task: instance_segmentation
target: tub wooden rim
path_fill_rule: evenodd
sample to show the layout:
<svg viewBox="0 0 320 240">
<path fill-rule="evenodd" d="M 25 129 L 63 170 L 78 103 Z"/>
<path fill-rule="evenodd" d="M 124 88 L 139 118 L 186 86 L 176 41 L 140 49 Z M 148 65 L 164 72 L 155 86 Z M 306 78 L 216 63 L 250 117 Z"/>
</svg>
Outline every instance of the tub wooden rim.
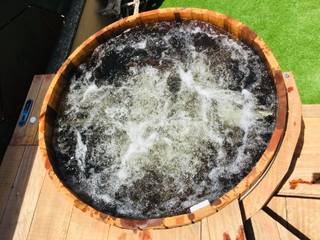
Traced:
<svg viewBox="0 0 320 240">
<path fill-rule="evenodd" d="M 73 203 L 77 207 L 91 216 L 118 227 L 130 229 L 169 228 L 190 224 L 198 221 L 220 210 L 235 199 L 239 198 L 245 194 L 258 180 L 273 159 L 282 140 L 285 130 L 287 119 L 287 93 L 282 73 L 276 60 L 267 45 L 249 28 L 239 21 L 217 12 L 203 9 L 187 8 L 167 8 L 142 13 L 125 18 L 105 27 L 90 37 L 84 42 L 67 58 L 58 71 L 52 81 L 47 92 L 41 108 L 39 123 L 39 147 L 43 157 L 48 174 L 57 186 Z M 102 43 L 108 38 L 118 34 L 136 25 L 161 21 L 176 21 L 191 20 L 198 20 L 210 23 L 232 34 L 234 38 L 241 40 L 257 50 L 267 63 L 268 69 L 274 80 L 278 103 L 276 125 L 273 133 L 266 149 L 257 163 L 246 177 L 241 180 L 241 182 L 228 192 L 205 207 L 194 212 L 170 217 L 142 220 L 135 220 L 116 217 L 100 212 L 82 201 L 66 187 L 56 174 L 50 160 L 46 139 L 51 129 L 50 122 L 50 115 L 53 114 L 58 107 L 59 91 L 59 80 L 68 76 L 71 70 L 90 54 L 95 47 Z"/>
</svg>

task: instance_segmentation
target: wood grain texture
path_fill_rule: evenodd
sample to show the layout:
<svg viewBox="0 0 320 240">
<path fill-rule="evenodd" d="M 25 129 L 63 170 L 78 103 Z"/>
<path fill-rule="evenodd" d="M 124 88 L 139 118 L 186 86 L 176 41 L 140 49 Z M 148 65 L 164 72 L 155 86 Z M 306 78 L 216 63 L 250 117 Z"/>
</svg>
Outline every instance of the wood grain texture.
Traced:
<svg viewBox="0 0 320 240">
<path fill-rule="evenodd" d="M 64 239 L 66 238 L 71 216 L 73 205 L 66 199 L 64 195 L 60 193 L 50 178 L 46 175 L 37 205 L 35 210 L 33 219 L 27 239 L 32 240 L 44 240 L 42 239 L 51 240 L 49 239 L 56 240 Z"/>
<path fill-rule="evenodd" d="M 27 122 L 23 127 L 16 125 L 13 135 L 11 139 L 10 145 L 36 145 L 37 143 L 38 122 L 40 111 L 40 106 L 41 106 L 48 87 L 54 75 L 35 75 L 28 93 L 26 100 L 32 99 L 33 101 L 32 108 L 29 115 Z M 37 118 L 37 122 L 33 123 L 29 123 L 30 117 L 34 116 Z"/>
<path fill-rule="evenodd" d="M 0 224 L 3 220 L 3 216 L 13 184 L 16 176 L 23 157 L 23 154 L 25 150 L 25 146 L 8 146 L 1 165 L 0 166 Z"/>
<path fill-rule="evenodd" d="M 304 118 L 306 117 L 303 118 L 304 124 L 304 130 L 303 143 L 303 147 L 301 152 L 302 154 L 311 153 L 319 153 L 320 149 L 319 150 L 320 141 L 319 143 L 320 131 L 320 124 L 319 120 L 320 118 Z"/>
<path fill-rule="evenodd" d="M 310 153 L 301 155 L 297 160 L 295 167 L 292 173 L 282 186 L 277 195 L 286 196 L 311 197 L 316 198 L 320 198 L 320 151 L 317 153 Z"/>
<path fill-rule="evenodd" d="M 294 164 L 294 168 L 292 172 L 279 191 L 277 195 L 290 196 L 311 197 L 316 198 L 320 198 L 320 140 L 320 105 L 303 105 L 303 117 L 304 127 L 303 134 L 300 138 L 300 143 L 301 147 L 296 151 L 295 155 Z M 305 115 L 310 116 L 312 117 L 306 117 Z"/>
<path fill-rule="evenodd" d="M 208 222 L 208 218 L 205 218 L 201 220 L 201 239 L 204 240 L 208 240 L 212 239 L 210 237 L 210 232 Z"/>
<path fill-rule="evenodd" d="M 270 199 L 279 186 L 286 173 L 288 172 L 297 142 L 300 134 L 301 126 L 301 104 L 299 95 L 296 86 L 295 82 L 291 74 L 286 80 L 285 84 L 287 89 L 295 89 L 288 92 L 288 119 L 286 131 L 281 145 L 275 158 L 266 174 L 258 184 L 242 201 L 244 207 L 244 211 L 246 219 L 248 219 L 258 212 Z"/>
<path fill-rule="evenodd" d="M 73 239 L 82 240 L 103 240 L 107 239 L 110 226 L 110 225 L 107 224 L 101 221 L 99 221 L 93 218 L 91 218 L 84 213 L 80 210 L 76 208 L 73 208 L 67 235 L 66 240 L 75 240 Z"/>
<path fill-rule="evenodd" d="M 45 96 L 51 82 L 54 76 L 53 74 L 49 74 L 47 75 L 38 75 L 43 79 L 42 82 L 41 89 L 40 87 L 39 92 L 35 105 L 34 105 L 35 107 L 33 111 L 31 116 L 36 116 L 37 120 L 37 122 L 33 125 L 31 126 L 35 134 L 34 135 L 33 143 L 34 145 L 38 145 L 38 121 L 40 116 L 40 112 L 41 106 L 43 102 Z"/>
<path fill-rule="evenodd" d="M 230 203 L 224 208 L 222 210 L 211 216 L 202 220 L 203 225 L 202 228 L 202 233 L 203 239 L 209 240 L 222 239 L 245 239 L 245 237 L 242 219 L 238 200 L 236 199 Z"/>
<path fill-rule="evenodd" d="M 180 227 L 178 227 L 169 229 L 155 230 L 153 232 L 152 239 L 155 240 L 169 239 L 176 240 L 200 240 L 201 238 L 201 224 L 200 222 L 189 225 Z"/>
<path fill-rule="evenodd" d="M 32 219 L 38 199 L 45 175 L 45 170 L 40 157 L 37 146 L 27 146 L 23 155 L 23 159 L 9 197 L 3 219 L 0 225 L 0 236 L 4 239 L 26 239 L 28 234 Z"/>
<path fill-rule="evenodd" d="M 301 232 L 308 237 L 313 240 L 320 240 L 320 218 L 319 220 L 320 212 L 320 201 L 317 199 L 297 198 L 287 197 L 286 199 L 287 221 Z"/>
<path fill-rule="evenodd" d="M 30 99 L 33 100 L 32 107 L 26 124 L 22 127 L 18 126 L 18 123 L 17 123 L 13 134 L 10 143 L 10 145 L 21 145 L 32 144 L 33 142 L 33 135 L 31 129 L 33 128 L 29 128 L 31 124 L 29 124 L 29 120 L 33 110 L 35 109 L 35 105 L 34 104 L 37 98 L 42 82 L 42 78 L 37 76 L 34 76 L 34 77 L 30 87 L 25 101 L 24 103 L 25 105 L 26 101 Z M 20 120 L 20 115 L 19 118 Z"/>
<path fill-rule="evenodd" d="M 107 240 L 149 240 L 154 239 L 152 236 L 152 230 L 135 230 L 123 229 L 115 226 L 111 226 L 109 232 Z"/>
<path fill-rule="evenodd" d="M 302 107 L 302 114 L 304 117 L 305 118 L 320 118 L 320 104 L 304 104 Z"/>
<path fill-rule="evenodd" d="M 267 206 L 269 208 L 276 214 L 281 218 L 282 224 L 280 224 L 279 219 L 274 219 L 276 222 L 278 228 L 279 234 L 281 239 L 296 239 L 297 237 L 291 233 L 289 229 L 288 228 L 289 226 L 287 222 L 287 217 L 286 198 L 284 197 L 278 197 L 274 196 L 270 201 Z"/>
<path fill-rule="evenodd" d="M 261 210 L 252 217 L 251 220 L 255 239 L 259 240 L 259 239 L 286 240 L 297 240 L 299 239 L 286 229 L 280 224 L 278 223 L 266 213 L 262 210 Z"/>
</svg>

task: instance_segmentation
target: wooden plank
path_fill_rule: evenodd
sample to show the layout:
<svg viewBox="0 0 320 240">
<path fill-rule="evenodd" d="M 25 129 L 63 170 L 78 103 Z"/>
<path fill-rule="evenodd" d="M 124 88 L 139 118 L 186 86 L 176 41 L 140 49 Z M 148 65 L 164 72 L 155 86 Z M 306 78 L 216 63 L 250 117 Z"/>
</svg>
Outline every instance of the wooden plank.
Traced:
<svg viewBox="0 0 320 240">
<path fill-rule="evenodd" d="M 305 154 L 301 153 L 301 156 L 297 160 L 293 171 L 289 178 L 285 182 L 279 191 L 277 195 L 292 196 L 296 196 L 309 197 L 320 198 L 320 145 L 319 148 L 319 153 L 309 153 Z"/>
<path fill-rule="evenodd" d="M 269 208 L 282 218 L 285 221 L 287 219 L 286 212 L 286 199 L 283 197 L 273 197 L 270 201 L 267 206 Z M 289 234 L 288 235 L 288 230 L 281 225 L 278 221 L 275 220 L 279 231 L 280 237 L 282 239 L 287 239 L 293 234 L 289 232 Z"/>
<path fill-rule="evenodd" d="M 180 227 L 166 229 L 144 230 L 133 230 L 123 229 L 115 226 L 111 226 L 109 232 L 107 240 L 116 240 L 120 239 L 131 240 L 161 240 L 165 239 L 176 240 L 201 240 L 201 223 L 200 222 Z"/>
<path fill-rule="evenodd" d="M 293 171 L 289 177 L 283 185 L 279 191 L 278 195 L 287 196 L 296 196 L 309 197 L 320 198 L 320 141 L 318 140 L 320 137 L 320 114 L 318 118 L 315 117 L 317 113 L 315 112 L 314 117 L 310 118 L 303 117 L 304 127 L 303 136 L 301 136 L 301 146 L 298 152 L 295 153 L 295 163 Z M 310 111 L 319 108 L 320 105 L 308 105 L 307 110 Z M 307 112 L 305 108 L 305 115 Z"/>
<path fill-rule="evenodd" d="M 220 211 L 211 216 L 207 218 L 202 220 L 203 225 L 202 232 L 204 237 L 203 239 L 213 240 L 218 239 L 245 239 L 245 235 L 243 225 L 239 204 L 238 200 L 236 199 L 229 204 Z M 207 223 L 204 222 L 207 221 Z"/>
<path fill-rule="evenodd" d="M 196 223 L 180 227 L 178 227 L 170 229 L 154 230 L 152 235 L 152 239 L 155 240 L 169 239 L 176 240 L 200 240 L 201 238 L 201 223 L 199 222 L 197 223 Z"/>
<path fill-rule="evenodd" d="M 287 221 L 286 223 L 287 217 L 286 202 L 286 198 L 284 197 L 273 197 L 267 206 L 269 208 L 278 215 L 281 219 L 273 219 L 276 221 L 278 229 L 280 234 L 280 238 L 283 239 L 295 239 L 298 237 L 292 233 L 291 234 Z M 282 224 L 279 222 L 280 220 L 282 223 Z"/>
<path fill-rule="evenodd" d="M 266 213 L 265 212 L 261 210 L 252 217 L 251 220 L 255 239 L 267 239 L 278 240 L 276 239 L 283 240 L 298 240 L 298 238 L 291 233 L 280 224 L 278 223 Z"/>
<path fill-rule="evenodd" d="M 276 222 L 279 233 L 280 239 L 283 240 L 299 240 L 300 238 L 296 236 L 292 233 L 284 226 L 280 224 L 277 222 Z"/>
<path fill-rule="evenodd" d="M 107 240 L 152 240 L 150 239 L 154 240 L 154 238 L 152 236 L 152 230 L 132 230 L 124 229 L 114 226 L 110 226 L 110 228 Z"/>
<path fill-rule="evenodd" d="M 262 178 L 260 182 L 255 186 L 251 192 L 242 199 L 242 202 L 244 209 L 245 218 L 248 219 L 260 210 L 270 199 L 279 186 L 286 173 L 288 172 L 297 142 L 300 135 L 301 125 L 301 104 L 300 99 L 295 82 L 292 75 L 288 76 L 290 77 L 285 78 L 286 88 L 289 89 L 288 94 L 288 119 L 286 131 L 280 148 L 277 154 L 270 167 Z"/>
<path fill-rule="evenodd" d="M 48 89 L 51 82 L 54 76 L 54 74 L 49 74 L 47 75 L 41 75 L 42 79 L 43 79 L 41 87 L 39 91 L 38 97 L 36 102 L 35 105 L 34 111 L 32 112 L 32 116 L 36 116 L 37 120 L 37 122 L 34 124 L 32 126 L 34 134 L 33 143 L 34 145 L 38 145 L 38 121 L 40 113 L 41 108 L 43 101 Z"/>
<path fill-rule="evenodd" d="M 208 240 L 212 239 L 210 237 L 210 233 L 208 223 L 208 219 L 207 217 L 201 220 L 201 240 Z"/>
<path fill-rule="evenodd" d="M 303 104 L 302 107 L 302 115 L 306 118 L 320 118 L 320 104 Z"/>
<path fill-rule="evenodd" d="M 287 219 L 288 223 L 292 225 L 296 228 L 306 236 L 313 240 L 319 240 L 320 238 L 319 229 L 320 231 L 320 201 L 317 199 L 297 198 L 287 197 L 286 199 Z"/>
<path fill-rule="evenodd" d="M 309 222 L 314 220 L 319 226 L 319 222 L 315 216 L 319 213 L 320 205 L 320 201 L 315 199 L 302 198 L 284 197 L 273 197 L 269 203 L 265 211 L 270 212 L 269 216 L 270 215 L 280 223 L 287 229 L 300 239 L 316 239 L 312 237 L 316 231 L 310 233 L 309 226 L 312 227 Z M 293 200 L 295 204 L 291 204 Z M 315 227 L 320 227 L 316 225 Z"/>
<path fill-rule="evenodd" d="M 26 147 L 26 151 L 24 152 L 23 159 L 13 186 L 2 222 L 0 225 L 0 235 L 5 239 L 26 239 L 28 234 L 36 204 L 38 199 L 45 175 L 45 171 L 42 160 L 38 151 L 38 147 L 34 146 Z"/>
<path fill-rule="evenodd" d="M 259 212 L 254 215 L 251 219 L 253 231 L 254 231 L 254 235 L 255 239 L 267 239 L 280 240 L 280 237 L 276 223 L 263 211 L 261 209 Z"/>
<path fill-rule="evenodd" d="M 2 219 L 6 206 L 11 190 L 11 188 L 13 184 L 18 171 L 18 169 L 22 160 L 23 154 L 25 150 L 25 147 L 21 146 L 8 146 L 1 165 L 0 168 L 0 222 L 1 224 L 2 220 Z"/>
<path fill-rule="evenodd" d="M 83 213 L 82 211 L 77 208 L 73 208 L 72 213 L 71 219 L 70 220 L 70 224 L 67 235 L 66 240 L 102 240 L 107 239 L 108 233 L 110 226 L 110 225 L 98 220 L 91 217 L 87 214 Z"/>
<path fill-rule="evenodd" d="M 51 240 L 49 239 L 56 240 L 65 239 L 67 234 L 73 206 L 71 202 L 66 197 L 63 193 L 59 192 L 57 187 L 47 174 L 46 174 L 44 182 L 36 208 L 30 229 L 27 239 L 32 240 L 44 240 L 42 239 Z"/>
<path fill-rule="evenodd" d="M 26 100 L 32 99 L 33 103 L 32 107 L 27 123 L 22 127 L 16 125 L 13 136 L 12 136 L 10 144 L 13 145 L 32 145 L 36 144 L 35 139 L 37 134 L 38 126 L 38 121 L 34 123 L 30 123 L 30 117 L 34 116 L 38 119 L 39 117 L 40 109 L 45 95 L 51 81 L 54 75 L 35 75 L 28 93 Z"/>
<path fill-rule="evenodd" d="M 304 128 L 303 145 L 302 152 L 305 153 L 310 153 L 314 152 L 319 153 L 320 151 L 319 147 L 320 145 L 319 139 L 320 135 L 320 118 L 304 118 L 306 117 L 303 118 L 304 124 Z"/>
<path fill-rule="evenodd" d="M 36 75 L 37 76 L 34 76 L 33 80 L 29 89 L 29 91 L 24 104 L 25 104 L 28 99 L 34 100 L 33 101 L 32 107 L 27 123 L 22 127 L 18 126 L 18 123 L 17 123 L 13 134 L 11 140 L 10 144 L 13 145 L 23 145 L 23 143 L 27 143 L 32 144 L 33 136 L 28 134 L 29 132 L 29 125 L 31 125 L 29 121 L 31 114 L 35 107 L 34 104 L 35 100 L 36 101 L 42 82 L 42 78 Z"/>
</svg>

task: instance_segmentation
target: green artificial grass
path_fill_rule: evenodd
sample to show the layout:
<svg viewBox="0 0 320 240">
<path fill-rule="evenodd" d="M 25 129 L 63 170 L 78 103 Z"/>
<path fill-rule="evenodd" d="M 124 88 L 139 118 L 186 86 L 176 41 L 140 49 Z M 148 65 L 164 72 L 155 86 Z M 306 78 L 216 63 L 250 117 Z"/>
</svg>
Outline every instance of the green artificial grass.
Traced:
<svg viewBox="0 0 320 240">
<path fill-rule="evenodd" d="M 292 71 L 297 82 L 301 98 L 303 103 L 320 103 L 320 7 L 319 0 L 223 0 L 166 0 L 162 3 L 161 8 L 170 7 L 192 7 L 209 9 L 217 11 L 237 19 L 249 26 L 253 30 L 268 44 L 279 63 L 283 71 Z"/>
</svg>

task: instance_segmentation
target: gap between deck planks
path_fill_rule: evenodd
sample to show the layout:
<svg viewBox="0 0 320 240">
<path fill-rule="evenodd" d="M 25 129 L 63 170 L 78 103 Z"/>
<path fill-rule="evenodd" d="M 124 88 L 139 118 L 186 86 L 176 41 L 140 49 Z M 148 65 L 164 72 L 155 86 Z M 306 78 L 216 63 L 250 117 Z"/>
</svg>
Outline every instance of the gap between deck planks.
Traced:
<svg viewBox="0 0 320 240">
<path fill-rule="evenodd" d="M 0 166 L 0 222 L 1 224 L 3 216 L 10 194 L 11 190 L 21 162 L 23 157 L 23 154 L 25 150 L 25 147 L 21 146 L 8 146 L 1 165 Z"/>
<path fill-rule="evenodd" d="M 266 207 L 270 208 L 274 213 L 275 219 L 279 222 L 283 221 L 286 228 L 297 235 L 299 239 L 305 239 L 320 240 L 320 218 L 319 220 L 320 212 L 320 200 L 318 199 L 305 198 L 287 197 L 273 197 Z"/>
<path fill-rule="evenodd" d="M 34 101 L 26 125 L 22 127 L 16 126 L 15 130 L 0 167 L 0 239 L 26 239 L 38 198 L 45 174 L 43 163 L 38 153 L 37 140 L 37 134 L 38 126 L 37 122 L 34 124 L 29 123 L 30 116 L 35 116 L 39 118 L 40 107 L 48 87 L 54 75 L 36 75 L 29 90 L 26 101 L 30 99 Z"/>
<path fill-rule="evenodd" d="M 202 220 L 202 240 L 229 239 L 233 239 L 242 240 L 246 239 L 245 235 L 243 222 L 242 219 L 241 212 L 239 204 L 238 199 L 236 199 L 230 203 L 220 211 L 211 216 L 207 217 Z"/>
<path fill-rule="evenodd" d="M 286 240 L 296 240 L 300 239 L 290 232 L 283 226 L 276 221 L 266 213 L 262 210 L 259 211 L 259 212 L 254 215 L 251 219 L 252 227 L 253 227 L 254 237 L 255 239 L 259 239 Z"/>
<path fill-rule="evenodd" d="M 0 239 L 25 239 L 29 231 L 32 219 L 42 185 L 45 174 L 46 173 L 37 146 L 25 146 L 25 151 L 21 154 L 23 159 L 20 165 L 17 175 L 11 188 L 8 200 L 6 204 L 1 223 L 0 224 Z M 18 148 L 17 145 L 11 148 Z"/>
<path fill-rule="evenodd" d="M 8 147 L 2 162 L 0 170 L 0 189 L 1 193 L 0 198 L 0 219 L 1 219 L 4 209 L 7 200 L 12 187 L 13 182 L 17 175 L 19 167 L 23 159 L 23 153 L 26 149 L 25 146 L 32 145 L 37 145 L 37 123 L 33 124 L 29 123 L 30 116 L 34 116 L 39 117 L 40 105 L 41 105 L 46 91 L 54 75 L 36 75 L 33 80 L 26 99 L 32 99 L 33 103 L 31 113 L 25 126 L 21 127 L 20 128 L 17 124 L 15 129 L 9 146 Z"/>
</svg>

